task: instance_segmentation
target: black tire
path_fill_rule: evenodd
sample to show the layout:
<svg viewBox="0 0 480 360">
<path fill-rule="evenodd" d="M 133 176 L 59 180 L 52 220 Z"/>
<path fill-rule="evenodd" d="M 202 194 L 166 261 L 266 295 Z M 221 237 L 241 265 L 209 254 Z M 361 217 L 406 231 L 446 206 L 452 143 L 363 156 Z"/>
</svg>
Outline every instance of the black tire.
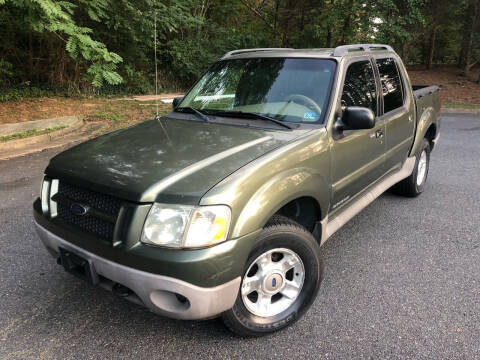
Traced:
<svg viewBox="0 0 480 360">
<path fill-rule="evenodd" d="M 262 336 L 281 329 L 293 323 L 301 317 L 315 300 L 321 282 L 323 278 L 323 263 L 319 255 L 319 247 L 313 235 L 299 224 L 283 216 L 275 215 L 267 224 L 261 233 L 250 254 L 245 267 L 243 276 L 253 262 L 262 254 L 270 250 L 278 248 L 285 248 L 295 253 L 302 261 L 305 274 L 303 285 L 297 297 L 291 305 L 285 310 L 274 316 L 266 317 L 258 316 L 249 311 L 244 304 L 240 290 L 233 308 L 223 313 L 222 317 L 225 324 L 230 330 L 241 336 Z"/>
<path fill-rule="evenodd" d="M 397 194 L 408 197 L 415 197 L 419 195 L 423 192 L 428 175 L 430 159 L 430 146 L 429 142 L 424 138 L 419 150 L 416 155 L 416 161 L 414 169 L 411 175 L 403 180 L 392 187 L 392 191 Z M 419 163 L 421 155 L 425 150 L 426 156 L 426 170 L 425 175 L 421 184 L 417 184 L 417 177 L 419 169 Z"/>
</svg>

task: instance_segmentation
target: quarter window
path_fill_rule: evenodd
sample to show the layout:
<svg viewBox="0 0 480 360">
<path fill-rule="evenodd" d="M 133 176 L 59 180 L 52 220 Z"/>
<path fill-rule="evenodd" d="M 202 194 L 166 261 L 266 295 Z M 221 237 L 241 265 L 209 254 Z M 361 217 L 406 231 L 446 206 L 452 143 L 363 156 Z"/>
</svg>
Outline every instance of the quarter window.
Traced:
<svg viewBox="0 0 480 360">
<path fill-rule="evenodd" d="M 372 66 L 369 60 L 352 63 L 347 69 L 341 102 L 343 108 L 350 106 L 368 107 L 376 114 L 377 105 L 376 88 L 375 79 Z"/>
<path fill-rule="evenodd" d="M 387 113 L 400 107 L 403 106 L 404 99 L 403 94 L 402 87 L 402 83 L 394 58 L 387 58 L 385 59 L 378 59 L 377 64 L 380 76 L 382 88 L 384 104 L 384 113 Z"/>
</svg>

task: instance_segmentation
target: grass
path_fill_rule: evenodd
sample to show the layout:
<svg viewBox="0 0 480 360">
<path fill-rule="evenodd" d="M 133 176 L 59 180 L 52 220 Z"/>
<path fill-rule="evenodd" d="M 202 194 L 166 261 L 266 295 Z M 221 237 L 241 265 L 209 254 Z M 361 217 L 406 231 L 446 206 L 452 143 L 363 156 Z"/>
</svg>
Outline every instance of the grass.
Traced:
<svg viewBox="0 0 480 360">
<path fill-rule="evenodd" d="M 475 110 L 480 109 L 480 104 L 442 104 L 442 107 L 447 108 L 459 109 L 457 108 L 465 109 L 470 109 Z"/>
<path fill-rule="evenodd" d="M 101 132 L 109 131 L 128 126 L 154 117 L 156 110 L 156 104 L 153 102 L 141 102 L 119 98 L 115 99 L 95 99 L 96 101 L 95 105 L 89 103 L 88 105 L 92 107 L 92 110 L 88 109 L 84 113 L 86 121 L 102 121 L 106 123 L 106 125 Z M 171 104 L 158 103 L 159 114 L 163 115 L 171 110 Z"/>
<path fill-rule="evenodd" d="M 106 120 L 110 120 L 118 122 L 122 122 L 125 121 L 122 117 L 115 113 L 104 112 L 100 112 L 98 113 L 93 113 L 88 116 L 91 118 L 97 118 Z"/>
<path fill-rule="evenodd" d="M 44 129 L 39 130 L 37 129 L 26 130 L 26 131 L 8 135 L 2 136 L 0 136 L 0 142 L 8 142 L 6 141 L 21 139 L 33 136 L 43 135 L 46 134 L 63 129 L 67 128 L 69 126 L 63 125 L 62 126 L 58 126 L 50 128 Z"/>
<path fill-rule="evenodd" d="M 21 122 L 75 115 L 83 117 L 86 122 L 104 122 L 101 132 L 110 131 L 135 124 L 146 119 L 152 119 L 156 111 L 156 105 L 154 101 L 142 102 L 136 101 L 130 98 L 104 98 L 92 97 L 76 98 L 54 97 L 43 97 L 34 99 L 25 99 L 21 101 L 0 102 L 0 124 Z M 158 108 L 161 115 L 165 114 L 171 110 L 172 105 L 163 103 L 159 101 Z"/>
</svg>

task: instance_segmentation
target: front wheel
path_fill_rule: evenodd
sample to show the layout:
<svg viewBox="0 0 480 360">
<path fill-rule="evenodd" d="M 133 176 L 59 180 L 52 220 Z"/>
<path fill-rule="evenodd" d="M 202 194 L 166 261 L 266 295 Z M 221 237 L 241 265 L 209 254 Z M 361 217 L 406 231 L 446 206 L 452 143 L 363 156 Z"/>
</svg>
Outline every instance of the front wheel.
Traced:
<svg viewBox="0 0 480 360">
<path fill-rule="evenodd" d="M 223 319 L 226 325 L 234 332 L 242 336 L 261 336 L 278 330 L 289 325 L 299 319 L 314 301 L 323 276 L 323 265 L 319 256 L 319 248 L 313 236 L 303 227 L 290 219 L 276 215 L 265 227 L 251 253 L 247 262 L 238 296 L 233 308 L 223 314 Z"/>
</svg>

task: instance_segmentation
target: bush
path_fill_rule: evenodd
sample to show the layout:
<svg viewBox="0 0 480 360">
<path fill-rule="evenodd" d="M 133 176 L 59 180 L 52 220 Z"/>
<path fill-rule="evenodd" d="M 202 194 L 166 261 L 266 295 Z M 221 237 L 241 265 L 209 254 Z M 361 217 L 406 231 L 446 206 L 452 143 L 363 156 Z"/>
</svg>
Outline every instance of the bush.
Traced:
<svg viewBox="0 0 480 360">
<path fill-rule="evenodd" d="M 19 101 L 26 98 L 33 98 L 53 96 L 68 96 L 66 89 L 54 89 L 56 90 L 48 89 L 44 89 L 37 87 L 32 87 L 23 85 L 11 88 L 0 88 L 0 102 L 13 101 Z"/>
</svg>

